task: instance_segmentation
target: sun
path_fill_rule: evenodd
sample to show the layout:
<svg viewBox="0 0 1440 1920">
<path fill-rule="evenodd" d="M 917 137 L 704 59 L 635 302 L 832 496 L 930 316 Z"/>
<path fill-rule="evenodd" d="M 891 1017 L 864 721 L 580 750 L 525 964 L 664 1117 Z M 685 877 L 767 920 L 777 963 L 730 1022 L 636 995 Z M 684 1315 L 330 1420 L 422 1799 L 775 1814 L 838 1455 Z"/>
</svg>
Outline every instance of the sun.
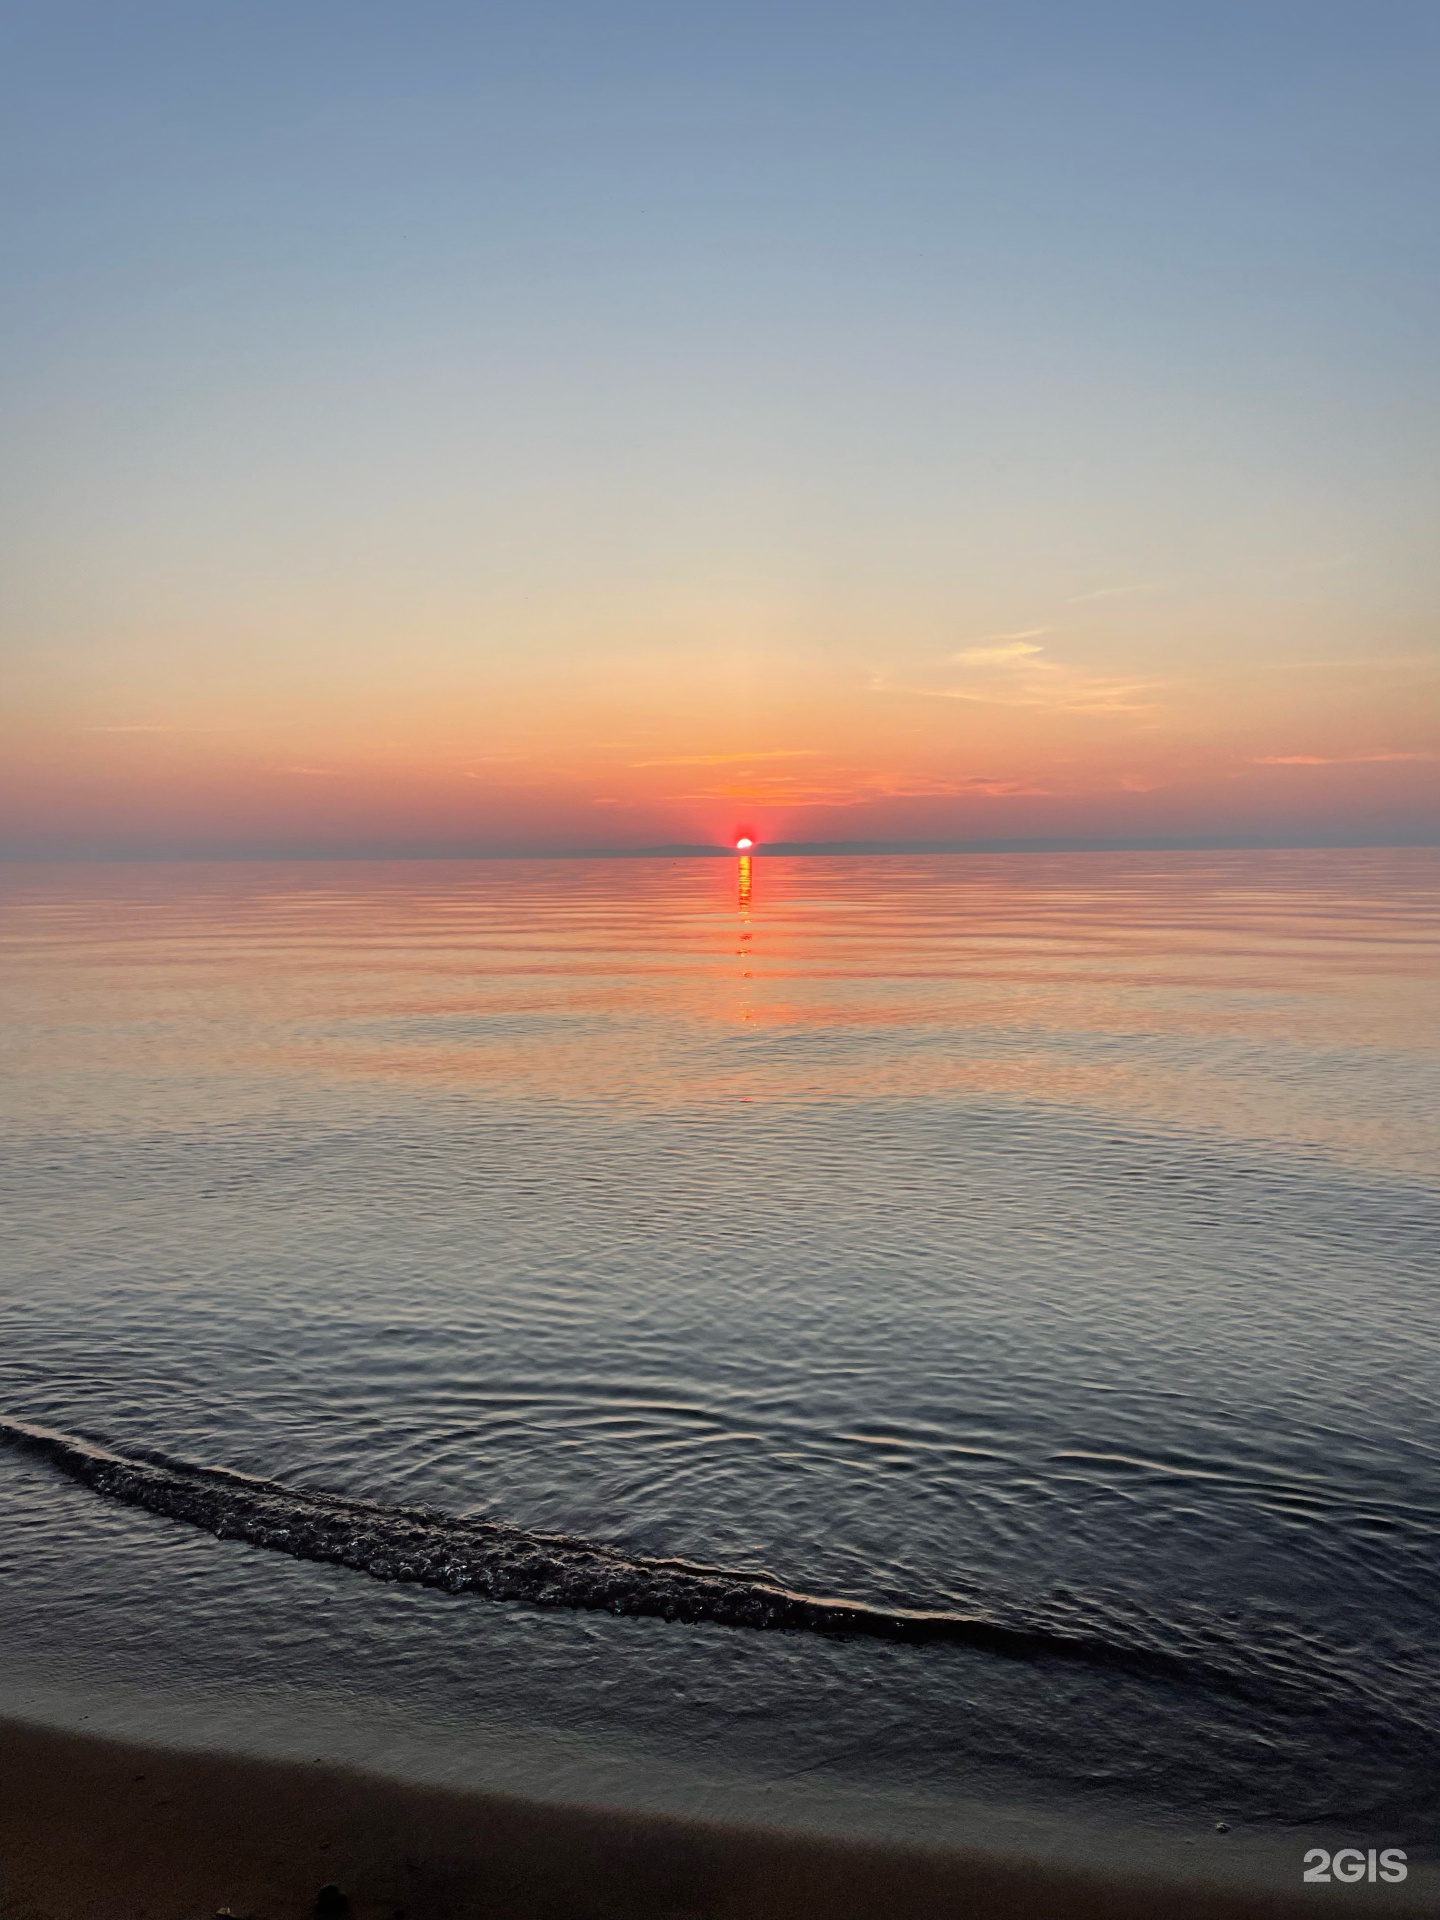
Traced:
<svg viewBox="0 0 1440 1920">
<path fill-rule="evenodd" d="M 742 834 L 735 840 L 735 850 L 740 853 L 748 853 L 753 849 L 754 841 L 751 836 Z"/>
</svg>

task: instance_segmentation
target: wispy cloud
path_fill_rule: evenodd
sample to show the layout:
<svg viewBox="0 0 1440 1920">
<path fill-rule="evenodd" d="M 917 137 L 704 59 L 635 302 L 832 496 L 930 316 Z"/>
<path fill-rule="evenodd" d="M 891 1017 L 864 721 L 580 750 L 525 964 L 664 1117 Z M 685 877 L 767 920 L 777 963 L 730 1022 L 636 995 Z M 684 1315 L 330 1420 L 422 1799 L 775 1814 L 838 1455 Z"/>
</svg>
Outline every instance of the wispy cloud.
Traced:
<svg viewBox="0 0 1440 1920">
<path fill-rule="evenodd" d="M 1087 673 L 1076 667 L 1044 657 L 1044 650 L 1034 639 L 1014 634 L 990 636 L 996 644 L 978 644 L 924 670 L 913 680 L 899 681 L 881 673 L 871 680 L 871 691 L 962 701 L 973 704 L 1106 715 L 1139 715 L 1149 712 L 1156 702 L 1146 697 L 1162 683 Z M 964 670 L 959 680 L 953 671 L 957 666 Z M 1025 630 L 1037 635 L 1046 629 Z"/>
<path fill-rule="evenodd" d="M 678 800 L 688 802 L 710 802 L 722 800 L 758 807 L 847 807 L 862 804 L 876 796 L 868 790 L 858 791 L 853 786 L 806 786 L 799 782 L 772 781 L 768 782 L 739 782 L 715 785 L 675 796 Z"/>
<path fill-rule="evenodd" d="M 934 798 L 979 796 L 1004 798 L 1045 795 L 1052 790 L 1024 780 L 997 776 L 973 775 L 951 780 L 902 775 L 897 776 L 875 775 L 870 783 L 867 797 L 891 799 L 900 798 Z"/>
<path fill-rule="evenodd" d="M 1039 797 L 1052 794 L 1054 789 L 1027 781 L 994 777 L 975 776 L 961 783 L 959 791 L 965 794 L 974 794 L 995 798 Z"/>
<path fill-rule="evenodd" d="M 1035 642 L 1051 630 L 1044 626 L 1011 632 L 988 635 L 952 656 L 955 663 L 974 666 L 997 665 L 1038 656 L 1043 651 Z"/>
<path fill-rule="evenodd" d="M 1070 596 L 1067 604 L 1076 605 L 1108 599 L 1149 593 L 1157 590 L 1157 584 L 1152 582 L 1141 582 L 1107 586 Z"/>
<path fill-rule="evenodd" d="M 647 768 L 677 766 L 746 765 L 756 762 L 819 757 L 819 749 L 787 749 L 738 752 L 665 756 L 629 763 L 632 768 Z"/>
<path fill-rule="evenodd" d="M 729 801 L 756 806 L 785 807 L 854 807 L 885 800 L 979 797 L 1008 798 L 1046 795 L 1052 790 L 1022 780 L 983 775 L 964 776 L 954 779 L 864 771 L 830 785 L 811 785 L 783 779 L 757 784 L 746 782 L 712 786 L 676 797 L 689 802 Z"/>
<path fill-rule="evenodd" d="M 1331 756 L 1299 754 L 1263 756 L 1253 759 L 1252 764 L 1266 766 L 1325 766 L 1401 762 L 1434 762 L 1440 759 L 1440 755 L 1422 751 L 1392 751 L 1387 750 L 1372 753 Z"/>
</svg>

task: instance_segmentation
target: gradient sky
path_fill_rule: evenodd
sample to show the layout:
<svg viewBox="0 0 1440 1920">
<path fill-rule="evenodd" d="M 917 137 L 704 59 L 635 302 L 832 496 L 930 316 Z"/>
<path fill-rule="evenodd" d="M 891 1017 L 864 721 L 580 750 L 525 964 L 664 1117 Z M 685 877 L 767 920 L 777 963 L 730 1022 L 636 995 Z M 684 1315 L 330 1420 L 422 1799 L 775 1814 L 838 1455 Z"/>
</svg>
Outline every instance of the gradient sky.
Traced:
<svg viewBox="0 0 1440 1920">
<path fill-rule="evenodd" d="M 1209 836 L 1440 838 L 1437 414 L 1440 9 L 1385 0 L 1107 4 L 486 4 L 207 0 L 9 0 L 3 12 L 3 811 L 0 845 L 16 854 L 509 850 L 727 840 L 743 826 L 770 840 Z"/>
</svg>

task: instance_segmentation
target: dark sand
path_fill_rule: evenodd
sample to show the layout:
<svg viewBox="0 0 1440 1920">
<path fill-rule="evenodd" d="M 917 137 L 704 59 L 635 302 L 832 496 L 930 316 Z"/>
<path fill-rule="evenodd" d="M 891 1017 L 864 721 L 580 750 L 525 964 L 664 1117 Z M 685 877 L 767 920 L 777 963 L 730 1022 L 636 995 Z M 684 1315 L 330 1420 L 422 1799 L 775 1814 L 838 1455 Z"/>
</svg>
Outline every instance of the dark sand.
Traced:
<svg viewBox="0 0 1440 1920">
<path fill-rule="evenodd" d="M 0 1721 L 0 1915 L 5 1920 L 203 1920 L 223 1909 L 260 1920 L 297 1920 L 314 1912 L 318 1890 L 334 1882 L 360 1920 L 642 1920 L 944 1920 L 948 1915 L 1003 1920 L 1228 1920 L 1315 1912 L 1316 1901 L 1401 1915 L 1418 1911 L 1402 1889 L 1314 1889 L 1309 1897 L 1119 1881 L 976 1853 L 931 1853 L 435 1790 L 332 1766 L 164 1751 Z"/>
</svg>

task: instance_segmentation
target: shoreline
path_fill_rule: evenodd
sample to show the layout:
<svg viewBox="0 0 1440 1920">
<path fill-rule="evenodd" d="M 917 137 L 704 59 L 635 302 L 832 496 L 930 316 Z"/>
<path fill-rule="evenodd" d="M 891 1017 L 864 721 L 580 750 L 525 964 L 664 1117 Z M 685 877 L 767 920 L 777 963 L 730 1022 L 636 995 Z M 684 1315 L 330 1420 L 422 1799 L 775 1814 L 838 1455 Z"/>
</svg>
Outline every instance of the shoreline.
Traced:
<svg viewBox="0 0 1440 1920">
<path fill-rule="evenodd" d="M 350 1766 L 165 1748 L 0 1719 L 0 1920 L 198 1920 L 225 1910 L 257 1920 L 303 1920 L 326 1884 L 346 1893 L 356 1920 L 658 1920 L 1008 1920 L 1267 1920 L 1312 1912 L 1315 1896 L 1198 1881 L 1119 1875 L 976 1849 L 932 1849 L 517 1798 L 409 1783 Z M 1410 1916 L 1432 1906 L 1418 1887 L 1327 1888 L 1350 1909 Z"/>
</svg>

